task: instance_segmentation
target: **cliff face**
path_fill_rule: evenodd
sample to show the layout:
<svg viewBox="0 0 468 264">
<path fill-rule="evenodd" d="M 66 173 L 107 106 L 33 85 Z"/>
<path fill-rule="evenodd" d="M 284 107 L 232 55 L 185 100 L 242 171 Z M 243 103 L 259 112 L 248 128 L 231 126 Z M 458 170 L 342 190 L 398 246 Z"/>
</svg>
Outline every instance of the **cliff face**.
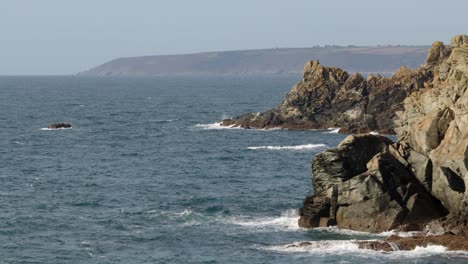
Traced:
<svg viewBox="0 0 468 264">
<path fill-rule="evenodd" d="M 306 63 L 303 73 L 302 80 L 294 86 L 280 105 L 275 108 L 262 113 L 250 113 L 236 118 L 223 120 L 222 124 L 226 126 L 238 126 L 246 128 L 269 128 L 278 127 L 292 129 L 324 129 L 332 127 L 340 127 L 342 133 L 359 133 L 373 131 L 377 131 L 382 133 L 393 134 L 395 112 L 403 109 L 402 102 L 409 94 L 422 88 L 432 79 L 433 72 L 423 68 L 417 70 L 401 67 L 389 78 L 385 78 L 377 74 L 376 76 L 370 75 L 366 78 L 358 73 L 351 75 L 339 68 L 323 66 L 317 60 Z"/>
<path fill-rule="evenodd" d="M 414 77 L 401 79 L 401 86 L 406 87 L 419 81 L 423 82 L 424 89 L 412 89 L 412 93 L 403 100 L 403 111 L 397 112 L 396 129 L 398 140 L 395 144 L 384 137 L 369 135 L 348 136 L 337 148 L 328 150 L 316 156 L 312 165 L 314 195 L 305 199 L 299 223 L 303 227 L 314 227 L 335 224 L 341 227 L 357 230 L 377 232 L 398 228 L 409 230 L 420 230 L 426 225 L 434 232 L 450 232 L 468 235 L 468 191 L 465 187 L 468 183 L 468 36 L 461 35 L 453 38 L 450 46 L 445 46 L 440 42 L 435 42 L 427 56 L 426 63 L 416 72 L 425 76 L 421 79 Z"/>
</svg>

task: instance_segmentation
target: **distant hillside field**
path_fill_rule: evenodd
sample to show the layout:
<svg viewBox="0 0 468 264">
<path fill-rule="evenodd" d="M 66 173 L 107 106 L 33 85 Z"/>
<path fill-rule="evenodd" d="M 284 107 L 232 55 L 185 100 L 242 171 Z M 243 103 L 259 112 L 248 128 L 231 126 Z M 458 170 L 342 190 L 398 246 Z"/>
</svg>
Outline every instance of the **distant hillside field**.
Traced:
<svg viewBox="0 0 468 264">
<path fill-rule="evenodd" d="M 429 46 L 390 46 L 368 47 L 347 47 L 327 46 L 325 47 L 303 48 L 286 48 L 255 50 L 213 52 L 179 55 L 166 55 L 122 58 L 116 59 L 86 71 L 79 73 L 80 75 L 101 76 L 170 76 L 247 75 L 292 74 L 301 74 L 305 63 L 310 60 L 317 59 L 324 65 L 339 67 L 351 72 L 372 72 L 389 73 L 394 71 L 401 66 L 415 68 L 424 62 Z"/>
</svg>

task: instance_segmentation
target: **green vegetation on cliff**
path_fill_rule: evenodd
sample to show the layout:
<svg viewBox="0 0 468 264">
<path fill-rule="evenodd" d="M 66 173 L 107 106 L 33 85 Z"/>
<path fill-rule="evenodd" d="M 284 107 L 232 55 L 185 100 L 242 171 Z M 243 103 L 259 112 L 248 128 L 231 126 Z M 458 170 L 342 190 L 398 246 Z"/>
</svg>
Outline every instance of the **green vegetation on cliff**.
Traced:
<svg viewBox="0 0 468 264">
<path fill-rule="evenodd" d="M 403 66 L 414 68 L 418 66 L 423 62 L 429 46 L 394 46 L 362 47 L 350 46 L 346 47 L 334 46 L 302 48 L 283 48 L 271 49 L 213 52 L 179 55 L 167 55 L 121 58 L 108 62 L 84 72 L 79 73 L 80 75 L 103 76 L 179 76 L 244 75 L 293 74 L 300 74 L 303 69 L 304 62 L 311 59 L 317 59 L 327 65 L 334 65 L 351 72 L 372 72 L 389 73 L 395 71 L 398 67 Z"/>
</svg>

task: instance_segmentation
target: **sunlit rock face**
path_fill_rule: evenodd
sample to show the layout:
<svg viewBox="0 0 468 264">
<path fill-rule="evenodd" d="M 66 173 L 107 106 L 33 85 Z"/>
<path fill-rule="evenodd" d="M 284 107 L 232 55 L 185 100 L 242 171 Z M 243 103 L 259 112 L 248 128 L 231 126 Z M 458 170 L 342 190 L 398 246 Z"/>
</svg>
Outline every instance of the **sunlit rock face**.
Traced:
<svg viewBox="0 0 468 264">
<path fill-rule="evenodd" d="M 427 56 L 426 62 L 418 69 L 412 71 L 425 76 L 422 88 L 415 89 L 402 102 L 402 111 L 396 112 L 395 130 L 399 139 L 395 144 L 382 137 L 371 135 L 349 136 L 335 149 L 328 150 L 316 156 L 312 166 L 313 195 L 305 199 L 299 224 L 304 227 L 326 226 L 332 223 L 344 228 L 374 232 L 378 232 L 397 228 L 419 230 L 429 227 L 440 233 L 448 232 L 464 234 L 467 225 L 468 205 L 468 192 L 466 186 L 468 182 L 468 36 L 460 35 L 452 38 L 450 46 L 445 46 L 440 42 L 434 43 Z M 407 87 L 407 82 L 414 83 L 415 79 L 402 77 L 402 86 Z M 394 74 L 393 79 L 400 74 L 407 76 L 406 70 Z"/>
</svg>

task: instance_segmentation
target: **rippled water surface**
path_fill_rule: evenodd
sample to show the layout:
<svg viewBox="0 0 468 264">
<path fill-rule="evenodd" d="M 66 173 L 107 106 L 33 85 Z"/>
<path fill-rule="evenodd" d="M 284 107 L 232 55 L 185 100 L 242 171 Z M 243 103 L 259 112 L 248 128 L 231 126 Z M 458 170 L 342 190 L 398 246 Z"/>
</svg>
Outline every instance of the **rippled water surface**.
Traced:
<svg viewBox="0 0 468 264">
<path fill-rule="evenodd" d="M 382 253 L 356 249 L 351 239 L 380 239 L 384 236 L 328 228 L 313 230 L 304 230 L 297 227 L 297 211 L 304 197 L 311 192 L 310 168 L 312 156 L 327 148 L 336 146 L 345 136 L 327 131 L 305 131 L 222 129 L 215 123 L 223 118 L 254 111 L 262 111 L 277 105 L 295 82 L 297 77 L 200 78 L 119 78 L 48 77 L 0 77 L 0 263 L 348 263 L 466 263 L 467 259 L 463 253 L 448 253 L 441 247 L 422 248 L 411 252 Z M 48 124 L 67 121 L 73 125 L 72 129 L 46 130 Z M 297 246 L 299 241 L 315 241 L 311 246 Z"/>
</svg>

